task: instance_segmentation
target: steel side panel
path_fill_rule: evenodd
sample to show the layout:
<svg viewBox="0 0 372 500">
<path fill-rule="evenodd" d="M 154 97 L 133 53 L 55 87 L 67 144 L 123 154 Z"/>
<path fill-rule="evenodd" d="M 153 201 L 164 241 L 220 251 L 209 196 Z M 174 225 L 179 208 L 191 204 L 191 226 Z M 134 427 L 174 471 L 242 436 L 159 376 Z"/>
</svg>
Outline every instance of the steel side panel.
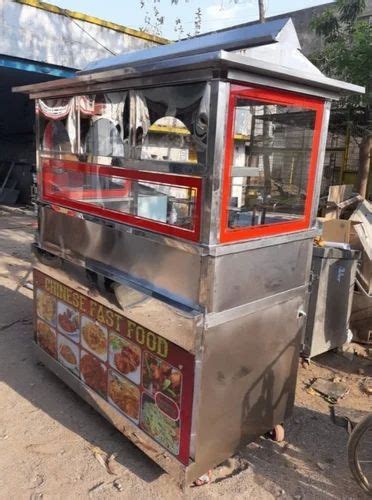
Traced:
<svg viewBox="0 0 372 500">
<path fill-rule="evenodd" d="M 199 255 L 186 252 L 179 248 L 164 245 L 132 233 L 118 231 L 104 225 L 55 212 L 51 209 L 43 207 L 41 211 L 39 242 L 41 247 L 68 260 L 84 265 L 90 259 L 125 274 L 140 285 L 163 294 L 179 302 L 197 306 L 199 297 L 201 259 Z"/>
<path fill-rule="evenodd" d="M 312 239 L 305 239 L 268 247 L 258 248 L 245 252 L 227 255 L 215 258 L 213 287 L 208 310 L 216 312 L 225 310 L 278 294 L 291 289 L 303 286 L 308 280 L 309 265 L 308 264 L 311 257 Z"/>
<path fill-rule="evenodd" d="M 160 300 L 142 293 L 128 286 L 115 284 L 116 298 L 110 301 L 110 297 L 105 296 L 96 288 L 93 299 L 104 306 L 153 331 L 182 348 L 192 353 L 197 351 L 203 327 L 204 317 L 201 313 L 187 312 L 170 305 Z M 91 296 L 93 284 L 88 281 L 84 269 L 64 263 L 63 268 L 55 269 L 40 262 L 35 259 L 34 268 L 86 296 Z"/>
<path fill-rule="evenodd" d="M 204 341 L 203 367 L 201 377 L 199 410 L 196 423 L 197 439 L 195 445 L 195 463 L 191 468 L 205 469 L 220 463 L 247 443 L 270 430 L 288 416 L 293 406 L 303 319 L 298 319 L 298 310 L 304 305 L 304 290 L 301 295 L 232 321 L 221 324 L 206 331 Z"/>
</svg>

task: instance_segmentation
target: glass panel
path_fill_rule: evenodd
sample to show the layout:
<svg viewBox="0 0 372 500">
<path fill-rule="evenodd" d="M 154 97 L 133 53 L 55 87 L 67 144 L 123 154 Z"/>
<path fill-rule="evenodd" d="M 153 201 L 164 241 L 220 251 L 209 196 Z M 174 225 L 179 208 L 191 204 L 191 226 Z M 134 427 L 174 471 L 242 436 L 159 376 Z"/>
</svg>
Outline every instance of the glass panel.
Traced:
<svg viewBox="0 0 372 500">
<path fill-rule="evenodd" d="M 117 92 L 113 93 L 102 93 L 93 95 L 77 97 L 80 114 L 80 153 L 85 154 L 89 157 L 91 161 L 97 161 L 104 164 L 120 163 L 120 159 L 129 157 L 129 97 L 128 92 Z"/>
<path fill-rule="evenodd" d="M 38 99 L 36 106 L 36 112 L 39 119 L 39 128 L 40 146 L 41 150 L 48 152 L 65 153 L 70 153 L 75 152 L 76 136 L 76 126 L 74 102 L 73 98 L 62 98 L 58 99 Z"/>
<path fill-rule="evenodd" d="M 71 152 L 78 153 L 80 161 L 125 167 L 128 159 L 161 161 L 166 162 L 205 165 L 207 145 L 210 92 L 210 85 L 205 83 L 194 83 L 185 85 L 171 86 L 132 91 L 110 92 L 79 96 L 75 98 L 50 99 L 39 102 L 40 113 L 41 149 L 50 152 L 67 153 Z M 79 114 L 79 136 L 77 139 L 75 104 Z"/>
<path fill-rule="evenodd" d="M 240 98 L 236 101 L 233 144 L 233 161 L 231 173 L 231 185 L 229 211 L 229 228 L 237 228 L 280 223 L 302 219 L 304 214 L 315 119 L 315 111 L 293 106 L 270 104 L 265 104 L 245 98 Z"/>
<path fill-rule="evenodd" d="M 204 164 L 206 155 L 209 108 L 209 86 L 203 83 L 142 90 L 135 93 L 135 149 L 134 158 L 139 159 L 150 159 L 163 161 Z"/>
<path fill-rule="evenodd" d="M 73 167 L 71 169 L 44 165 L 43 169 L 44 187 L 44 195 L 57 197 L 61 203 L 70 201 L 82 203 L 96 207 L 121 213 L 161 222 L 189 230 L 195 230 L 194 226 L 197 192 L 197 188 L 173 185 L 166 183 L 132 179 L 100 172 L 88 173 L 83 172 Z"/>
</svg>

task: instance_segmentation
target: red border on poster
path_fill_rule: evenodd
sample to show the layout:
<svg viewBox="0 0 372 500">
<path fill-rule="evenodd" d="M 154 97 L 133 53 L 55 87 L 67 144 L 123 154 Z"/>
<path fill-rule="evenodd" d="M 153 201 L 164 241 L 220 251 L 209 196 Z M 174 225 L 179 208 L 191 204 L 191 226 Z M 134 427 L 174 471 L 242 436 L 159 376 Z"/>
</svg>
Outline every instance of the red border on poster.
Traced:
<svg viewBox="0 0 372 500">
<path fill-rule="evenodd" d="M 107 360 L 105 361 L 94 355 L 92 351 L 88 352 L 81 342 L 81 335 L 78 341 L 73 338 L 68 339 L 77 345 L 80 351 L 91 355 L 98 361 L 106 366 L 106 385 L 108 381 L 108 374 L 110 370 L 137 386 L 140 392 L 140 405 L 142 405 L 142 395 L 155 401 L 157 396 L 150 391 L 144 386 L 143 373 L 143 367 L 145 356 L 152 356 L 170 365 L 182 374 L 182 385 L 179 397 L 173 401 L 179 406 L 180 435 L 179 440 L 179 452 L 176 456 L 180 462 L 186 465 L 189 463 L 189 453 L 192 418 L 192 412 L 194 377 L 194 366 L 195 360 L 192 354 L 161 336 L 98 302 L 66 285 L 62 282 L 35 269 L 34 270 L 35 318 L 35 330 L 38 319 L 44 322 L 49 322 L 42 316 L 37 317 L 37 294 L 40 289 L 55 299 L 55 304 L 60 301 L 79 313 L 80 317 L 85 316 L 107 329 L 108 335 L 111 331 L 141 348 L 141 379 L 138 385 L 118 371 L 117 367 L 110 365 L 108 340 L 107 344 Z M 49 321 L 50 326 L 60 335 L 66 339 L 66 333 L 61 333 L 58 325 L 57 308 L 56 306 L 53 319 Z M 161 442 L 144 429 L 140 417 L 139 427 L 158 443 L 170 452 Z M 132 419 L 127 416 L 129 420 L 133 423 Z M 163 413 L 165 412 L 156 405 Z"/>
</svg>

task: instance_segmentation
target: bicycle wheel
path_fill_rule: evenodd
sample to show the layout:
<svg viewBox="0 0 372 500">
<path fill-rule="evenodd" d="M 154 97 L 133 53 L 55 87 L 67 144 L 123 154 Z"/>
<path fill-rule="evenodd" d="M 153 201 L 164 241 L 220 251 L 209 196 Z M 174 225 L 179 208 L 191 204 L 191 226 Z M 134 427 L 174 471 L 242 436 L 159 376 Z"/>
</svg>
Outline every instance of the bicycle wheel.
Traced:
<svg viewBox="0 0 372 500">
<path fill-rule="evenodd" d="M 372 413 L 358 423 L 350 435 L 348 443 L 348 458 L 349 466 L 354 477 L 362 489 L 372 496 Z"/>
</svg>

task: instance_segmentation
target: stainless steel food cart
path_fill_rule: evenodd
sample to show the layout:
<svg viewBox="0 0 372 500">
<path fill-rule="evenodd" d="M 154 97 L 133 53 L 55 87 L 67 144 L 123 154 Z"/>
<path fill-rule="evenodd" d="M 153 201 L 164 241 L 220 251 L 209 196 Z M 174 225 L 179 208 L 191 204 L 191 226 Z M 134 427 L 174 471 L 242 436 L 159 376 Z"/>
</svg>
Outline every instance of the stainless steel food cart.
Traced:
<svg viewBox="0 0 372 500">
<path fill-rule="evenodd" d="M 181 484 L 188 484 L 253 440 L 282 423 L 292 410 L 304 311 L 327 130 L 330 102 L 344 91 L 361 92 L 362 88 L 324 77 L 302 54 L 292 20 L 278 20 L 260 25 L 240 27 L 96 62 L 72 78 L 17 89 L 36 99 L 39 219 L 35 245 L 35 349 L 39 360 L 52 370 Z"/>
</svg>

